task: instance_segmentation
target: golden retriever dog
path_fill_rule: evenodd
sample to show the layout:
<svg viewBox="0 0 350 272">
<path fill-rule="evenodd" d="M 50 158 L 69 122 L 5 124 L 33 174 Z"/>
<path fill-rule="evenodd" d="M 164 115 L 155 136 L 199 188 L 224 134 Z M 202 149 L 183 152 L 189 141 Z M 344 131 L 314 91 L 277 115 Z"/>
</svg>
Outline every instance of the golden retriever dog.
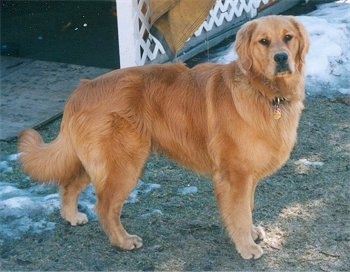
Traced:
<svg viewBox="0 0 350 272">
<path fill-rule="evenodd" d="M 120 220 L 120 213 L 125 200 L 133 189 L 142 173 L 143 167 L 151 152 L 160 152 L 199 173 L 212 177 L 217 201 L 225 226 L 238 251 L 244 259 L 259 258 L 264 252 L 255 241 L 264 237 L 263 229 L 253 225 L 252 212 L 254 205 L 254 194 L 258 181 L 273 173 L 286 162 L 296 141 L 298 123 L 303 107 L 304 92 L 303 71 L 305 55 L 308 49 L 308 40 L 305 28 L 291 16 L 268 16 L 245 23 L 237 34 L 235 48 L 239 59 L 229 64 L 200 64 L 191 69 L 180 63 L 143 66 L 116 70 L 91 80 L 83 80 L 74 91 L 65 105 L 60 132 L 57 139 L 46 145 L 38 133 L 31 129 L 24 130 L 19 137 L 19 150 L 22 167 L 32 178 L 42 182 L 55 181 L 59 184 L 61 200 L 61 216 L 73 225 L 85 224 L 88 220 L 86 215 L 77 210 L 78 194 L 92 181 L 97 197 L 96 209 L 100 221 L 112 244 L 128 251 L 142 246 L 142 238 L 127 233 Z"/>
</svg>

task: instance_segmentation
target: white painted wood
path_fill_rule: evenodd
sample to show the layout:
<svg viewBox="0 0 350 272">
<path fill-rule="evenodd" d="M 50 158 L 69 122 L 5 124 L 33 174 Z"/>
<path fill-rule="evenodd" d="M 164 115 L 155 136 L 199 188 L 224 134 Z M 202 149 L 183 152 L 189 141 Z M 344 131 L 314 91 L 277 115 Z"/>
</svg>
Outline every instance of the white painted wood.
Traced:
<svg viewBox="0 0 350 272">
<path fill-rule="evenodd" d="M 140 49 L 138 45 L 138 41 L 140 38 L 138 35 L 138 19 L 137 6 L 138 0 L 116 0 L 117 12 L 118 31 L 119 49 L 120 67 L 122 68 L 140 65 L 143 64 L 139 62 L 140 56 Z"/>
</svg>

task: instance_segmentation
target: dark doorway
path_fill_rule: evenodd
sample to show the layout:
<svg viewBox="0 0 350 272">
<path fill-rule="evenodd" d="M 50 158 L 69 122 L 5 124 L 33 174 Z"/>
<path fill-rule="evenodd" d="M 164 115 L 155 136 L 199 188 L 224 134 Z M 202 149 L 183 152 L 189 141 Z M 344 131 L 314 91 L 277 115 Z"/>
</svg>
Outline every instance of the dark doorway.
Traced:
<svg viewBox="0 0 350 272">
<path fill-rule="evenodd" d="M 3 55 L 34 59 L 108 68 L 119 68 L 119 61 L 116 5 L 115 0 L 102 1 L 22 1 L 1 0 L 1 54 Z"/>
</svg>

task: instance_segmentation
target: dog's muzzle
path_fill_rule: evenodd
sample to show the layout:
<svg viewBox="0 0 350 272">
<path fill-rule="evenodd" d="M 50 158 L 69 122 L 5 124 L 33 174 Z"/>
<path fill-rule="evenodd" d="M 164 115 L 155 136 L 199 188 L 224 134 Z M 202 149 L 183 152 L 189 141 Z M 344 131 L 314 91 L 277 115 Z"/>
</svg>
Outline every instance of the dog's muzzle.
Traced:
<svg viewBox="0 0 350 272">
<path fill-rule="evenodd" d="M 275 74 L 278 76 L 283 76 L 283 75 L 291 73 L 291 72 L 288 60 L 288 54 L 284 52 L 280 52 L 282 53 L 276 53 L 274 56 L 274 60 L 276 64 L 275 70 Z"/>
</svg>

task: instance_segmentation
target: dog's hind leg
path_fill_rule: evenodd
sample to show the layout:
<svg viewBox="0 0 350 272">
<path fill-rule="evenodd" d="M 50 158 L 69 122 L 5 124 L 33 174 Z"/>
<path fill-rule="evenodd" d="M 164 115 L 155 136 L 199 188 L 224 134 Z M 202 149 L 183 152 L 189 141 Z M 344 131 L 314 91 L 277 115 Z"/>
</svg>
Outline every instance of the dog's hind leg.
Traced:
<svg viewBox="0 0 350 272">
<path fill-rule="evenodd" d="M 135 235 L 130 235 L 124 228 L 120 220 L 120 216 L 123 205 L 125 201 L 137 183 L 138 179 L 141 174 L 144 164 L 150 152 L 151 143 L 150 138 L 146 137 L 124 118 L 114 115 L 112 120 L 103 123 L 104 127 L 90 133 L 97 133 L 92 137 L 94 141 L 93 148 L 82 158 L 84 167 L 91 177 L 96 193 L 97 198 L 96 209 L 100 221 L 112 244 L 126 250 L 130 250 L 142 247 L 142 239 Z M 91 147 L 91 143 L 84 143 Z M 86 150 L 90 149 L 84 148 Z"/>
<path fill-rule="evenodd" d="M 96 190 L 98 200 L 96 205 L 96 209 L 101 223 L 110 240 L 111 244 L 115 245 L 123 249 L 130 250 L 142 247 L 142 239 L 136 235 L 130 235 L 124 228 L 120 219 L 121 212 L 124 202 L 136 184 L 138 176 L 134 174 L 125 172 L 124 173 L 112 172 L 104 182 L 104 187 Z M 135 173 L 137 173 L 137 169 L 135 169 Z"/>
<path fill-rule="evenodd" d="M 81 168 L 80 172 L 73 178 L 68 182 L 64 182 L 60 183 L 61 210 L 61 216 L 66 220 L 73 226 L 77 225 L 81 225 L 87 223 L 88 221 L 86 214 L 79 212 L 77 206 L 78 197 L 80 193 L 90 182 L 90 178 L 87 174 L 85 170 Z"/>
</svg>

